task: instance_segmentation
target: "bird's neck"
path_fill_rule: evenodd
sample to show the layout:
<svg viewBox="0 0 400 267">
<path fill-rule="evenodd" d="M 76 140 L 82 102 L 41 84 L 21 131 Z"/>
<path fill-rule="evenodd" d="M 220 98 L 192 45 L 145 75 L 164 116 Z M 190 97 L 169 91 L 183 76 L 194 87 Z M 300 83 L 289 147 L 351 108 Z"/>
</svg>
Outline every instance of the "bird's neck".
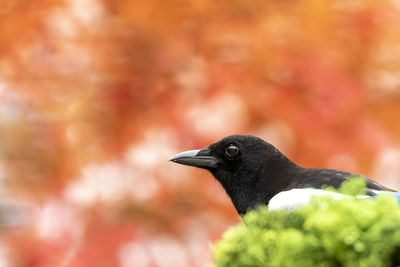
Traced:
<svg viewBox="0 0 400 267">
<path fill-rule="evenodd" d="M 250 177 L 251 173 L 247 174 L 249 182 L 244 184 L 236 183 L 222 184 L 230 198 L 237 211 L 240 215 L 244 215 L 247 211 L 255 208 L 260 205 L 268 205 L 269 201 L 278 193 L 287 189 L 290 185 L 295 177 L 293 174 L 297 170 L 302 168 L 287 159 L 284 165 L 278 164 L 272 164 L 273 167 L 269 166 L 262 177 Z M 238 177 L 224 181 L 244 181 Z"/>
<path fill-rule="evenodd" d="M 249 193 L 247 189 L 239 186 L 234 186 L 227 189 L 226 187 L 225 189 L 231 200 L 235 208 L 240 215 L 244 215 L 246 213 L 250 206 L 250 201 L 251 201 Z"/>
<path fill-rule="evenodd" d="M 270 200 L 277 194 L 283 191 L 288 190 L 294 179 L 296 179 L 296 174 L 299 170 L 304 168 L 297 165 L 288 159 L 286 158 L 285 164 L 270 164 L 275 167 L 269 168 L 268 167 L 268 171 L 264 172 L 264 176 L 257 180 L 257 182 L 253 190 L 255 191 L 254 195 L 253 193 L 254 199 L 251 201 L 255 203 L 252 205 L 268 205 Z"/>
</svg>

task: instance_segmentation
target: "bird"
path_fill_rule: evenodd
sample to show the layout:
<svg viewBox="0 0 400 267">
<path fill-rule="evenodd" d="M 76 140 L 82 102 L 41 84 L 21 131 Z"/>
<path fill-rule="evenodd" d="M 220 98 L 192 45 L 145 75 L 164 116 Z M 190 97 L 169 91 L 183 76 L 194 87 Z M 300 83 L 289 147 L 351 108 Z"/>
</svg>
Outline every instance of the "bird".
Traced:
<svg viewBox="0 0 400 267">
<path fill-rule="evenodd" d="M 202 149 L 185 151 L 177 154 L 170 159 L 172 162 L 204 169 L 210 172 L 222 186 L 231 200 L 236 210 L 240 215 L 244 215 L 248 211 L 254 209 L 260 205 L 266 205 L 271 209 L 280 209 L 296 207 L 305 203 L 314 195 L 321 194 L 322 189 L 329 186 L 338 189 L 344 181 L 356 177 L 360 177 L 366 181 L 365 197 L 377 195 L 381 193 L 395 191 L 361 175 L 339 170 L 323 168 L 308 168 L 299 166 L 288 158 L 275 147 L 257 136 L 234 134 L 226 137 Z M 336 198 L 341 198 L 346 196 L 336 193 L 322 191 Z M 396 196 L 400 199 L 399 192 Z"/>
</svg>

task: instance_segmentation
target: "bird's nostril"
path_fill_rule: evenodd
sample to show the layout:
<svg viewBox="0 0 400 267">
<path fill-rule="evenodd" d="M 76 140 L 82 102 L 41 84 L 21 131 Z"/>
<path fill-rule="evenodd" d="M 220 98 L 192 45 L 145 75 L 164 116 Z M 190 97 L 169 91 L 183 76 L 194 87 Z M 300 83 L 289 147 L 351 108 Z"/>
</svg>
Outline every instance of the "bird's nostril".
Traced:
<svg viewBox="0 0 400 267">
<path fill-rule="evenodd" d="M 198 152 L 198 154 L 196 155 L 201 156 L 209 156 L 211 153 L 211 149 L 207 147 L 202 149 Z"/>
</svg>

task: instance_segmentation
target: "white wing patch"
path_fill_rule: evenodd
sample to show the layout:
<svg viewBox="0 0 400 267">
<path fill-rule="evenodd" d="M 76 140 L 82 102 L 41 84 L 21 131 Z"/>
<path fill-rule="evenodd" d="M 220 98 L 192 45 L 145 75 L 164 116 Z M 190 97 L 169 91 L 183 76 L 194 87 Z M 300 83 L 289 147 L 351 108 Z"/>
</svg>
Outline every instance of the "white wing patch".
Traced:
<svg viewBox="0 0 400 267">
<path fill-rule="evenodd" d="M 344 198 L 350 198 L 352 197 L 338 193 L 326 191 L 325 190 L 306 188 L 308 189 L 294 189 L 286 191 L 281 192 L 274 196 L 270 201 L 268 207 L 269 210 L 293 210 L 298 208 L 310 202 L 312 196 L 318 196 L 327 195 L 331 197 L 336 200 Z M 357 198 L 368 198 L 368 196 L 357 196 Z"/>
<path fill-rule="evenodd" d="M 381 194 L 390 193 L 388 191 L 374 190 L 370 189 L 370 191 L 371 191 L 377 195 Z"/>
</svg>

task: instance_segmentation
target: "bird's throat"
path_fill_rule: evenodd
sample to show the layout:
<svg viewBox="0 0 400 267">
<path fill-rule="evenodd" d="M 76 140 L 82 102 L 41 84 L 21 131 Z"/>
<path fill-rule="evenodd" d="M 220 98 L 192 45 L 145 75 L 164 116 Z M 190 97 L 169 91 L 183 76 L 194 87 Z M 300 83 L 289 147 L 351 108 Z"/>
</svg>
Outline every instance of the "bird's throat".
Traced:
<svg viewBox="0 0 400 267">
<path fill-rule="evenodd" d="M 228 191 L 226 187 L 225 189 L 237 211 L 240 215 L 244 215 L 247 211 L 249 209 L 250 205 L 249 206 L 250 201 L 248 193 L 245 189 L 246 188 L 236 187 L 231 187 Z"/>
</svg>

